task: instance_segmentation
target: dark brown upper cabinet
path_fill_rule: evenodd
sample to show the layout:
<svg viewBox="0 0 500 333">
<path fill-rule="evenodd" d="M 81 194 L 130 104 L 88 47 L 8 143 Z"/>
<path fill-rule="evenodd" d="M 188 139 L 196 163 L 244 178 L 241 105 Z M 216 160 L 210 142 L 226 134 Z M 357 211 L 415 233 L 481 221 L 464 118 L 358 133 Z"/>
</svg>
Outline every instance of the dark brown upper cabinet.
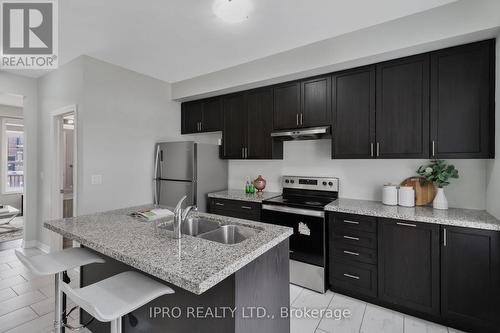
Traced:
<svg viewBox="0 0 500 333">
<path fill-rule="evenodd" d="M 215 97 L 196 101 L 183 103 L 181 109 L 182 109 L 181 114 L 181 134 L 187 134 L 209 132 L 213 132 L 222 130 L 222 101 L 220 97 Z"/>
<path fill-rule="evenodd" d="M 320 77 L 301 81 L 301 112 L 299 117 L 300 127 L 310 127 L 326 125 L 331 125 L 331 79 L 329 75 L 325 77 Z"/>
<path fill-rule="evenodd" d="M 274 87 L 273 91 L 274 97 L 274 129 L 287 129 L 300 127 L 300 114 L 301 110 L 300 103 L 300 82 L 292 82 Z"/>
<path fill-rule="evenodd" d="M 323 77 L 318 77 L 305 80 L 292 82 L 280 85 L 274 87 L 274 129 L 289 129 L 307 127 L 311 127 L 331 124 L 331 79 L 328 75 Z"/>
<path fill-rule="evenodd" d="M 376 112 L 376 133 L 375 156 L 382 158 L 429 158 L 429 54 L 423 54 L 378 64 L 376 73 L 377 77 L 376 94 L 377 103 Z"/>
<path fill-rule="evenodd" d="M 494 158 L 494 127 L 495 57 L 495 40 L 489 40 L 481 42 L 442 50 L 431 53 L 431 158 Z"/>
<path fill-rule="evenodd" d="M 379 299 L 404 308 L 433 315 L 439 315 L 440 283 L 440 255 L 439 246 L 440 234 L 439 225 L 387 219 L 378 219 L 378 267 Z"/>
<path fill-rule="evenodd" d="M 500 323 L 500 233 L 495 231 L 483 230 L 469 228 L 441 226 L 442 233 L 441 252 L 441 316 L 451 324 L 475 332 L 499 332 Z"/>
<path fill-rule="evenodd" d="M 238 93 L 229 95 L 223 97 L 223 133 L 222 138 L 223 144 L 222 155 L 224 159 L 245 159 L 245 152 L 247 133 L 247 125 L 246 120 L 247 116 L 246 99 L 245 93 Z"/>
<path fill-rule="evenodd" d="M 283 143 L 272 139 L 271 134 L 273 126 L 273 91 L 271 87 L 266 87 L 245 92 L 226 96 L 223 99 L 224 120 L 223 139 L 223 158 L 228 159 L 279 159 L 283 157 Z"/>
<path fill-rule="evenodd" d="M 332 157 L 339 159 L 366 159 L 375 157 L 375 76 L 375 65 L 351 70 L 334 74 L 332 77 L 332 108 L 333 112 L 332 131 Z"/>
</svg>

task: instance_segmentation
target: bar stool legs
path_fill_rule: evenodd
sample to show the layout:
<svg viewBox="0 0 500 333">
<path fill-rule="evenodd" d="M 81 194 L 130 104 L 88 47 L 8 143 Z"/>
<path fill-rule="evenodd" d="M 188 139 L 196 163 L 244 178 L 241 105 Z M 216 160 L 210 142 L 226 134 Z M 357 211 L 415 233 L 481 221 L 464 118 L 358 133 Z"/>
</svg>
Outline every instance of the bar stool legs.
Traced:
<svg viewBox="0 0 500 333">
<path fill-rule="evenodd" d="M 116 319 L 112 321 L 111 322 L 111 333 L 122 333 L 122 317 Z"/>
<path fill-rule="evenodd" d="M 65 333 L 65 329 L 63 326 L 63 320 L 64 304 L 63 300 L 64 296 L 62 291 L 60 287 L 62 282 L 63 272 L 55 273 L 55 293 L 54 324 L 54 333 Z"/>
</svg>

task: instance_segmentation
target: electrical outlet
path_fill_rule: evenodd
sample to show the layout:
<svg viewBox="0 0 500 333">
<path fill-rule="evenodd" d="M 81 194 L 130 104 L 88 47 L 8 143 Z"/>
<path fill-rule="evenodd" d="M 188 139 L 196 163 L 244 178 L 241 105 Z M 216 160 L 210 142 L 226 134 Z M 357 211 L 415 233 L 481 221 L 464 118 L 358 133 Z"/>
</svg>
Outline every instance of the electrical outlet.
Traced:
<svg viewBox="0 0 500 333">
<path fill-rule="evenodd" d="M 91 178 L 91 184 L 94 185 L 98 185 L 102 184 L 102 175 L 92 175 Z"/>
</svg>

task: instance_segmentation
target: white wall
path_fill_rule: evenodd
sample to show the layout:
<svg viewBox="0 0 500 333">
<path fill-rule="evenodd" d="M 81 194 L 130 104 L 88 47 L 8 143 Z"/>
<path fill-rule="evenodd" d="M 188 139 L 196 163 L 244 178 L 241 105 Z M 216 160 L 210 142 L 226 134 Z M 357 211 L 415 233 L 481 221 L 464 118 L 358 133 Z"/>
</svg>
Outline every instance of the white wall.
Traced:
<svg viewBox="0 0 500 333">
<path fill-rule="evenodd" d="M 496 154 L 495 152 L 496 159 L 488 162 L 487 175 L 487 210 L 499 219 L 500 219 L 500 33 L 497 40 L 496 60 L 496 135 L 495 144 Z"/>
<path fill-rule="evenodd" d="M 243 189 L 245 181 L 248 177 L 254 178 L 260 174 L 267 180 L 267 191 L 281 191 L 281 175 L 318 176 L 338 177 L 340 181 L 340 197 L 370 200 L 381 200 L 381 186 L 387 182 L 398 183 L 408 177 L 416 175 L 415 171 L 420 165 L 428 163 L 428 160 L 331 160 L 331 140 L 318 140 L 314 141 L 293 141 L 284 143 L 284 159 L 271 161 L 231 161 L 229 165 L 229 188 L 234 189 Z M 459 169 L 461 178 L 453 181 L 446 191 L 450 206 L 475 209 L 486 209 L 485 186 L 485 172 L 486 160 L 453 160 L 449 162 L 453 164 Z"/>
<path fill-rule="evenodd" d="M 38 137 L 38 123 L 37 100 L 38 96 L 37 89 L 37 83 L 35 79 L 19 76 L 5 72 L 0 71 L 0 91 L 24 96 L 24 104 L 23 109 L 25 129 L 25 199 L 24 208 L 25 206 L 25 226 L 24 230 L 26 245 L 31 246 L 36 245 L 38 229 L 41 222 L 38 212 L 37 191 L 38 193 L 38 177 L 37 173 L 38 169 L 38 151 L 37 147 Z"/>
<path fill-rule="evenodd" d="M 364 29 L 287 51 L 233 67 L 179 82 L 173 84 L 173 98 L 180 100 L 241 90 L 248 88 L 344 69 L 441 48 L 496 36 L 500 22 L 500 0 L 461 0 L 450 4 Z"/>
</svg>

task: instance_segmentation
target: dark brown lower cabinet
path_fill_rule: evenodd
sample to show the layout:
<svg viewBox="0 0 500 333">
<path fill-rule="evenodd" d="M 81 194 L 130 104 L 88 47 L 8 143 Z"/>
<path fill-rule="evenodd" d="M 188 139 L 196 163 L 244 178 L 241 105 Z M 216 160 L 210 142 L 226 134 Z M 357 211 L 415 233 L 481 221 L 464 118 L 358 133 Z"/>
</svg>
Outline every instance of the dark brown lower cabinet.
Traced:
<svg viewBox="0 0 500 333">
<path fill-rule="evenodd" d="M 442 226 L 442 233 L 443 241 L 441 247 L 441 315 L 446 320 L 448 325 L 475 332 L 500 332 L 500 233 L 491 231 L 467 228 Z"/>
<path fill-rule="evenodd" d="M 223 199 L 215 198 L 209 198 L 209 213 L 225 216 L 257 221 L 261 221 L 261 203 L 253 202 L 248 202 L 244 201 Z"/>
<path fill-rule="evenodd" d="M 439 315 L 439 271 L 440 267 L 439 248 L 439 225 L 422 223 L 417 223 L 388 219 L 379 219 L 378 226 L 378 243 L 379 298 L 383 301 L 424 313 L 435 315 Z"/>
</svg>

